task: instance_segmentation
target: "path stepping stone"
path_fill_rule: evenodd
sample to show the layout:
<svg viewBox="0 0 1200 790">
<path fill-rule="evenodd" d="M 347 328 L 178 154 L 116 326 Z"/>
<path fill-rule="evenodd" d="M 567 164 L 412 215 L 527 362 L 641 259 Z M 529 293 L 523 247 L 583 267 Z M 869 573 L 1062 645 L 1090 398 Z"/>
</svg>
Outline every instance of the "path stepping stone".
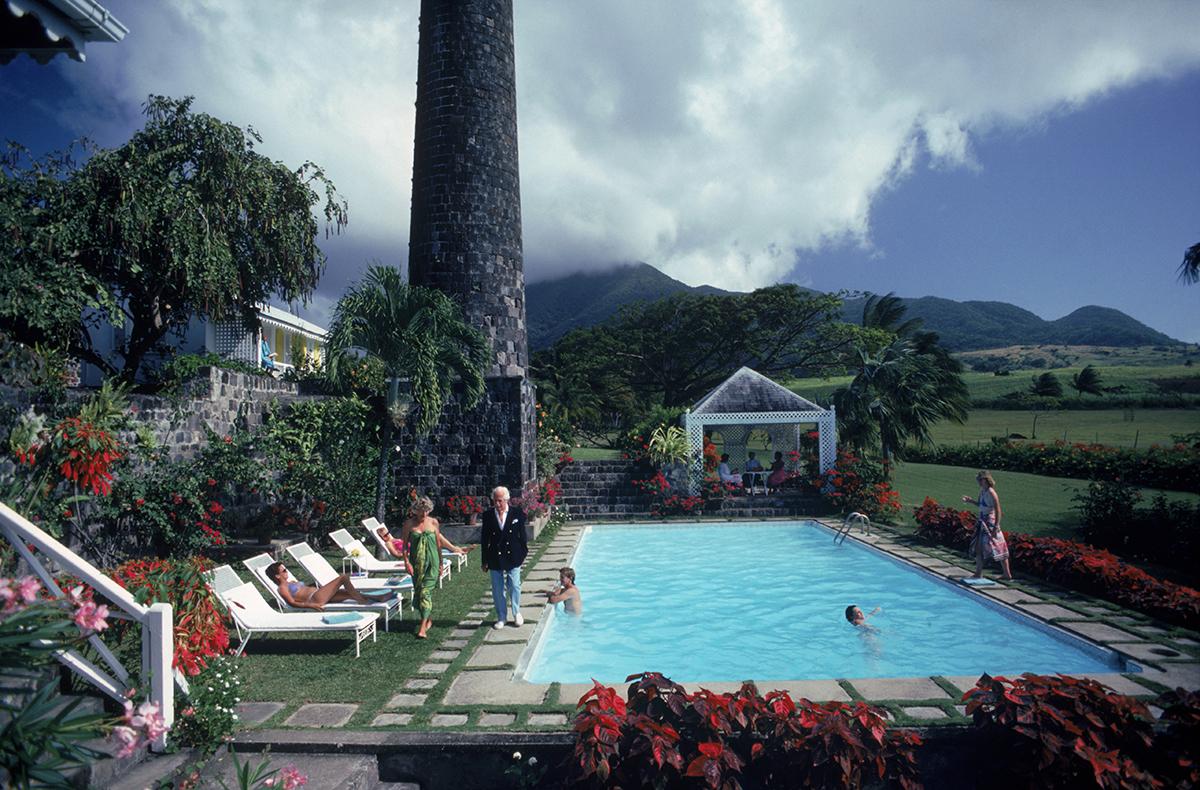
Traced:
<svg viewBox="0 0 1200 790">
<path fill-rule="evenodd" d="M 525 643 L 507 643 L 503 644 L 484 644 L 479 647 L 467 662 L 468 667 L 515 665 L 525 648 Z"/>
<path fill-rule="evenodd" d="M 849 681 L 862 697 L 869 701 L 942 699 L 948 696 L 946 692 L 930 678 L 869 678 L 867 679 L 853 679 Z"/>
<path fill-rule="evenodd" d="M 480 626 L 483 622 L 481 618 L 472 618 L 470 619 L 465 619 L 459 623 L 460 627 Z"/>
<path fill-rule="evenodd" d="M 1103 684 L 1117 693 L 1130 696 L 1146 695 L 1152 693 L 1149 689 L 1139 684 L 1135 680 L 1120 674 L 1112 673 L 1086 673 L 1075 677 L 1087 677 Z"/>
<path fill-rule="evenodd" d="M 1160 636 L 1169 633 L 1166 629 L 1150 626 L 1135 625 L 1133 627 L 1138 633 L 1149 636 Z"/>
<path fill-rule="evenodd" d="M 1192 647 L 1200 645 L 1200 642 L 1189 638 L 1175 638 L 1170 640 L 1172 643 L 1187 647 Z"/>
<path fill-rule="evenodd" d="M 1148 679 L 1159 683 L 1172 689 L 1179 687 L 1194 691 L 1200 690 L 1200 663 L 1170 662 L 1163 664 L 1161 670 L 1151 666 L 1144 666 L 1142 675 Z"/>
<path fill-rule="evenodd" d="M 345 725 L 359 708 L 358 704 L 322 703 L 311 703 L 302 706 L 283 723 L 288 726 L 307 727 L 311 728 L 334 727 L 341 727 Z"/>
<path fill-rule="evenodd" d="M 1080 634 L 1091 639 L 1102 642 L 1136 642 L 1141 640 L 1135 635 L 1103 623 L 1093 622 L 1070 622 L 1062 624 L 1062 627 Z"/>
<path fill-rule="evenodd" d="M 439 663 L 429 662 L 431 663 L 422 664 L 417 671 L 422 674 L 442 674 L 449 667 L 449 663 Z"/>
<path fill-rule="evenodd" d="M 542 703 L 549 688 L 548 684 L 533 684 L 513 680 L 511 670 L 499 669 L 460 672 L 453 680 L 443 700 L 444 705 L 538 705 Z"/>
<path fill-rule="evenodd" d="M 484 712 L 480 717 L 477 724 L 482 727 L 495 727 L 512 725 L 516 718 L 515 714 L 505 713 L 488 713 Z"/>
<path fill-rule="evenodd" d="M 239 722 L 244 726 L 253 726 L 264 722 L 286 707 L 285 703 L 273 702 L 245 702 L 235 705 L 235 713 Z"/>
<path fill-rule="evenodd" d="M 460 649 L 465 648 L 469 641 L 465 639 L 449 639 L 442 642 L 441 647 L 451 649 Z"/>
<path fill-rule="evenodd" d="M 1110 642 L 1109 646 L 1135 658 L 1147 661 L 1162 661 L 1166 659 L 1175 659 L 1182 658 L 1183 654 L 1165 646 L 1152 643 L 1128 643 Z"/>
<path fill-rule="evenodd" d="M 1053 604 L 1017 604 L 1018 608 L 1041 618 L 1049 620 L 1054 619 L 1084 620 L 1086 616 L 1061 606 Z"/>
<path fill-rule="evenodd" d="M 388 709 L 402 707 L 419 707 L 424 704 L 427 699 L 427 694 L 401 693 L 397 693 L 383 706 Z"/>
<path fill-rule="evenodd" d="M 468 638 L 475 633 L 474 629 L 468 629 L 458 628 L 460 629 L 453 630 L 450 635 L 453 638 Z"/>
<path fill-rule="evenodd" d="M 438 727 L 448 727 L 465 725 L 468 721 L 468 714 L 436 714 L 431 717 L 431 726 Z"/>
<path fill-rule="evenodd" d="M 513 628 L 507 627 L 503 630 L 490 629 L 485 633 L 484 640 L 485 643 L 501 643 L 518 642 L 522 644 L 526 643 L 532 634 L 532 630 L 528 628 Z"/>
<path fill-rule="evenodd" d="M 406 725 L 410 723 L 413 717 L 412 713 L 383 713 L 376 716 L 370 724 L 374 727 L 387 726 Z"/>
<path fill-rule="evenodd" d="M 529 714 L 527 723 L 531 726 L 565 726 L 567 722 L 566 714 L 560 713 L 538 713 L 534 712 Z"/>
<path fill-rule="evenodd" d="M 461 653 L 461 650 L 435 650 L 430 655 L 430 660 L 443 661 L 451 661 Z"/>
<path fill-rule="evenodd" d="M 917 706 L 915 707 L 902 707 L 901 709 L 904 713 L 912 718 L 929 720 L 949 718 L 943 708 L 928 706 Z"/>
<path fill-rule="evenodd" d="M 440 682 L 438 679 L 430 678 L 414 678 L 405 682 L 404 687 L 411 689 L 420 689 L 425 690 L 433 688 Z"/>
</svg>

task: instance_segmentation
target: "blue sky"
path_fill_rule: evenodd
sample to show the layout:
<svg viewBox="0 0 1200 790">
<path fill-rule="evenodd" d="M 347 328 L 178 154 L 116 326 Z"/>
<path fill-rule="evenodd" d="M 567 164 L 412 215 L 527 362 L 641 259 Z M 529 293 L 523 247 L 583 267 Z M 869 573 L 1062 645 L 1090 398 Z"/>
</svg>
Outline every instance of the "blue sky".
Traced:
<svg viewBox="0 0 1200 790">
<path fill-rule="evenodd" d="M 530 281 L 643 260 L 686 282 L 742 290 L 786 280 L 825 290 L 853 289 L 1011 302 L 1052 320 L 1090 303 L 1117 308 L 1174 337 L 1200 343 L 1200 287 L 1180 286 L 1174 275 L 1184 250 L 1200 235 L 1200 2 L 933 2 L 912 5 L 776 0 L 610 0 L 601 4 L 524 0 L 516 4 L 517 73 L 526 267 Z M 306 315 L 321 322 L 342 291 L 372 260 L 403 266 L 407 251 L 418 3 L 183 0 L 167 3 L 112 0 L 106 4 L 131 31 L 120 44 L 90 45 L 84 65 L 61 58 L 42 68 L 23 56 L 0 69 L 0 134 L 45 152 L 84 134 L 104 145 L 120 145 L 141 123 L 139 107 L 149 93 L 196 96 L 195 108 L 263 133 L 262 152 L 296 167 L 308 158 L 323 165 L 351 205 L 347 233 L 323 243 L 331 263 Z"/>
</svg>

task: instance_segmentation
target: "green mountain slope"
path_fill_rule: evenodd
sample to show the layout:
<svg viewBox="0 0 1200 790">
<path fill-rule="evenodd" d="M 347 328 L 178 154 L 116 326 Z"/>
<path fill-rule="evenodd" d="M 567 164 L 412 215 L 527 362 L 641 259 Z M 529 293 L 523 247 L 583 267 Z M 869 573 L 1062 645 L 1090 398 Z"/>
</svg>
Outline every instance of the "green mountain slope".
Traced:
<svg viewBox="0 0 1200 790">
<path fill-rule="evenodd" d="M 931 296 L 904 300 L 909 316 L 924 319 L 924 328 L 939 334 L 945 347 L 956 352 L 1018 345 L 1047 344 L 1121 346 L 1179 345 L 1177 341 L 1115 309 L 1088 305 L 1054 321 L 1047 321 L 1029 311 L 1008 303 L 989 301 L 957 301 Z M 580 274 L 529 284 L 526 290 L 528 330 L 531 350 L 546 348 L 571 329 L 601 323 L 631 301 L 654 301 L 680 291 L 708 294 L 730 293 L 710 286 L 690 287 L 641 262 L 597 273 Z M 860 322 L 864 299 L 848 299 L 842 312 L 845 321 Z"/>
</svg>

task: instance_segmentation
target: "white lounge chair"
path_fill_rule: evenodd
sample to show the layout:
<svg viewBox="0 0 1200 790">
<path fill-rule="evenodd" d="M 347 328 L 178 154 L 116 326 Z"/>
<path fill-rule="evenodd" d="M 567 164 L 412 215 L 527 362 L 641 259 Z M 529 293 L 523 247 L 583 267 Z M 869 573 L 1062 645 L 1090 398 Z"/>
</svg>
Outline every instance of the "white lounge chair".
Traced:
<svg viewBox="0 0 1200 790">
<path fill-rule="evenodd" d="M 389 561 L 377 559 L 363 544 L 360 540 L 356 539 L 345 529 L 340 529 L 329 533 L 330 538 L 346 553 L 360 570 L 366 573 L 406 573 L 406 565 L 400 561 Z M 450 576 L 450 562 L 443 559 L 439 572 L 438 587 L 442 587 L 443 580 Z"/>
<path fill-rule="evenodd" d="M 216 568 L 207 574 L 208 587 L 230 614 L 241 642 L 234 655 L 240 655 L 253 634 L 276 633 L 313 633 L 337 631 L 352 633 L 355 639 L 356 658 L 360 656 L 360 644 L 369 636 L 375 642 L 378 614 L 374 612 L 358 612 L 356 620 L 350 622 L 328 623 L 324 621 L 325 615 L 318 612 L 294 612 L 282 613 L 271 608 L 253 583 L 243 582 L 227 564 Z"/>
<path fill-rule="evenodd" d="M 286 551 L 306 570 L 318 585 L 324 585 L 334 580 L 340 574 L 328 561 L 325 557 L 314 550 L 304 541 L 287 547 Z M 410 575 L 405 574 L 388 579 L 363 577 L 354 578 L 355 588 L 366 591 L 391 590 L 409 593 L 411 601 L 413 585 Z"/>
<path fill-rule="evenodd" d="M 378 528 L 387 526 L 373 517 L 362 519 L 362 524 L 373 538 L 381 550 L 385 553 L 389 553 L 389 548 L 385 543 L 378 533 Z M 455 568 L 460 569 L 467 564 L 468 554 L 459 554 L 444 548 L 440 550 L 443 562 L 452 561 L 456 563 Z"/>
<path fill-rule="evenodd" d="M 394 590 L 394 596 L 366 604 L 351 601 L 326 603 L 323 607 L 326 612 L 365 611 L 381 614 L 385 621 L 385 631 L 390 629 L 390 619 L 393 609 L 398 617 L 402 617 L 402 596 L 399 590 Z M 267 568 L 277 561 L 265 552 L 247 559 L 242 562 L 273 598 L 281 612 L 305 611 L 288 605 L 279 593 L 278 584 L 267 575 Z M 288 571 L 288 582 L 299 581 Z"/>
</svg>

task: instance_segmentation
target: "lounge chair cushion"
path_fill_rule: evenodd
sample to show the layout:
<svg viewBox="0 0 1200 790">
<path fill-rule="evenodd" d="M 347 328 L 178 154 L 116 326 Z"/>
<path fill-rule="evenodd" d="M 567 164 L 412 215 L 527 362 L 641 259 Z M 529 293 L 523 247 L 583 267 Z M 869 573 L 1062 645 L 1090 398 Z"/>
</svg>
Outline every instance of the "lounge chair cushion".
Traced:
<svg viewBox="0 0 1200 790">
<path fill-rule="evenodd" d="M 323 623 L 330 624 L 345 624 L 355 622 L 361 619 L 361 614 L 356 612 L 340 612 L 338 613 L 332 613 L 323 615 L 321 619 Z"/>
</svg>

